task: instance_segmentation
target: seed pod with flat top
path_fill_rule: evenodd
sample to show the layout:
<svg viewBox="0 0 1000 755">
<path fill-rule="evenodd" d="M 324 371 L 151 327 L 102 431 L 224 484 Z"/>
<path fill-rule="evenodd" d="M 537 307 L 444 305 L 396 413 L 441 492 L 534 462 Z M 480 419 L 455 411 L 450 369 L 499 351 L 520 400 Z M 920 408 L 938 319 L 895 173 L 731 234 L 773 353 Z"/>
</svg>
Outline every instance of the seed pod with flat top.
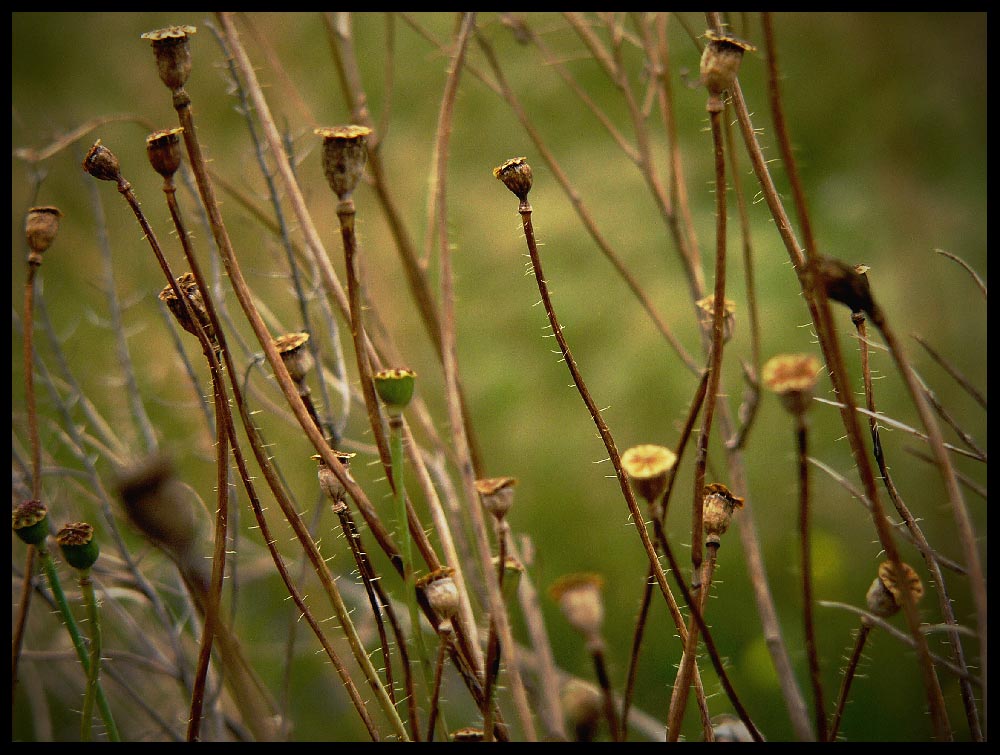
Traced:
<svg viewBox="0 0 1000 755">
<path fill-rule="evenodd" d="M 49 247 L 54 240 L 59 230 L 59 223 L 62 213 L 58 208 L 49 206 L 33 207 L 28 211 L 25 224 L 26 239 L 30 250 L 28 260 L 29 264 L 40 265 L 42 261 L 42 255 Z"/>
<path fill-rule="evenodd" d="M 184 129 L 180 127 L 157 131 L 149 135 L 146 140 L 147 156 L 153 168 L 165 179 L 170 179 L 180 167 L 182 159 L 181 136 Z"/>
<path fill-rule="evenodd" d="M 602 641 L 600 635 L 604 617 L 604 610 L 601 592 L 603 581 L 600 575 L 588 573 L 564 575 L 549 587 L 550 596 L 557 602 L 570 625 L 583 636 L 588 645 L 600 645 Z"/>
<path fill-rule="evenodd" d="M 721 535 L 727 531 L 730 525 L 733 513 L 744 506 L 744 499 L 732 493 L 723 483 L 712 483 L 705 486 L 703 496 L 703 529 L 705 536 L 706 544 L 718 546 L 721 542 Z"/>
<path fill-rule="evenodd" d="M 196 27 L 185 25 L 181 26 L 173 26 L 141 34 L 141 39 L 151 40 L 161 81 L 172 91 L 182 88 L 190 75 L 192 63 L 189 37 L 196 33 Z"/>
<path fill-rule="evenodd" d="M 331 501 L 334 511 L 339 512 L 346 508 L 345 500 L 347 493 L 346 487 L 326 464 L 321 456 L 317 454 L 310 457 L 318 462 L 318 478 L 321 489 Z M 341 465 L 346 476 L 352 479 L 348 468 L 350 461 L 356 454 L 338 451 L 331 451 Z"/>
<path fill-rule="evenodd" d="M 94 535 L 94 527 L 86 522 L 67 523 L 57 534 L 56 539 L 65 560 L 74 568 L 83 572 L 93 566 L 99 555 L 99 547 Z"/>
<path fill-rule="evenodd" d="M 310 337 L 308 332 L 296 332 L 282 335 L 274 339 L 273 342 L 292 380 L 297 383 L 303 380 L 308 372 L 315 365 L 311 352 L 305 347 Z"/>
<path fill-rule="evenodd" d="M 38 500 L 28 500 L 20 504 L 12 510 L 12 528 L 16 535 L 26 544 L 38 546 L 44 542 L 48 534 L 48 527 L 47 508 Z"/>
<path fill-rule="evenodd" d="M 457 613 L 460 606 L 458 588 L 453 578 L 454 570 L 450 567 L 441 567 L 420 578 L 416 581 L 417 590 L 422 589 L 429 604 L 441 621 L 437 628 L 439 632 L 449 631 L 452 619 Z"/>
<path fill-rule="evenodd" d="M 892 616 L 901 609 L 903 589 L 909 589 L 915 603 L 923 597 L 924 589 L 918 574 L 908 564 L 902 563 L 903 578 L 899 581 L 890 561 L 885 561 L 879 565 L 878 575 L 871 585 L 866 596 L 867 605 L 870 612 L 884 618 Z"/>
<path fill-rule="evenodd" d="M 709 111 L 716 107 L 721 111 L 722 107 L 721 94 L 733 87 L 745 52 L 755 51 L 755 47 L 749 43 L 726 33 L 719 33 L 713 30 L 707 30 L 706 35 L 708 42 L 703 51 L 700 63 L 701 81 L 710 92 Z"/>
<path fill-rule="evenodd" d="M 622 465 L 636 491 L 651 505 L 664 494 L 668 483 L 668 474 L 676 463 L 676 455 L 668 448 L 653 444 L 642 444 L 627 449 L 621 456 Z"/>
<path fill-rule="evenodd" d="M 522 156 L 508 160 L 493 170 L 494 176 L 503 183 L 513 193 L 518 197 L 522 204 L 527 202 L 527 196 L 533 185 L 533 175 L 531 167 L 527 162 L 527 158 Z"/>
<path fill-rule="evenodd" d="M 362 175 L 368 158 L 367 141 L 372 132 L 370 128 L 358 125 L 318 128 L 313 132 L 323 138 L 323 165 L 324 173 L 331 188 L 341 201 L 349 199 Z"/>
<path fill-rule="evenodd" d="M 811 404 L 814 390 L 817 383 L 817 374 L 821 368 L 821 362 L 815 357 L 808 354 L 781 354 L 770 359 L 764 364 L 761 375 L 764 386 L 778 395 L 784 407 L 794 415 L 799 416 L 805 413 Z"/>
<path fill-rule="evenodd" d="M 503 520 L 513 504 L 514 492 L 514 487 L 517 483 L 517 479 L 512 477 L 496 477 L 476 480 L 474 484 L 483 505 L 499 522 Z"/>
</svg>

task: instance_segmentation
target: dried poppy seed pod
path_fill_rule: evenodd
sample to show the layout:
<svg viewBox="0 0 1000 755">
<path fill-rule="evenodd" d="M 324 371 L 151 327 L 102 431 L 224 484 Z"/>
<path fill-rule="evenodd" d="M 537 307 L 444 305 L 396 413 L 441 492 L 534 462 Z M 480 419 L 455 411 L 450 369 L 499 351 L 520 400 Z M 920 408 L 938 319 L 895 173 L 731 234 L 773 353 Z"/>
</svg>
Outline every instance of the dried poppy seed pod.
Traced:
<svg viewBox="0 0 1000 755">
<path fill-rule="evenodd" d="M 464 727 L 450 733 L 450 737 L 453 742 L 482 742 L 485 738 L 483 730 L 475 727 Z"/>
<path fill-rule="evenodd" d="M 634 488 L 651 506 L 665 493 L 668 482 L 668 475 L 676 463 L 676 455 L 668 448 L 653 444 L 641 444 L 628 449 L 621 455 L 621 463 Z"/>
<path fill-rule="evenodd" d="M 712 483 L 705 486 L 703 496 L 703 530 L 705 534 L 706 545 L 721 545 L 721 535 L 727 531 L 730 525 L 733 513 L 744 506 L 744 499 L 733 494 L 723 483 Z"/>
<path fill-rule="evenodd" d="M 560 693 L 560 702 L 564 717 L 572 733 L 574 741 L 581 742 L 592 742 L 596 736 L 601 721 L 604 717 L 603 697 L 600 691 L 596 686 L 577 679 L 571 679 L 562 686 Z"/>
<path fill-rule="evenodd" d="M 598 574 L 583 573 L 565 575 L 549 587 L 550 596 L 557 602 L 570 625 L 584 637 L 590 650 L 601 648 L 603 642 L 600 635 L 604 616 L 604 611 L 601 590 L 604 581 Z"/>
<path fill-rule="evenodd" d="M 811 405 L 813 393 L 817 382 L 817 374 L 821 368 L 821 362 L 815 357 L 808 354 L 780 354 L 768 360 L 762 368 L 762 381 L 765 387 L 777 394 L 784 407 L 795 416 L 802 416 Z"/>
<path fill-rule="evenodd" d="M 527 203 L 527 196 L 532 187 L 533 179 L 532 169 L 524 156 L 508 160 L 493 170 L 493 175 L 499 180 L 513 193 L 517 196 L 523 208 Z"/>
<path fill-rule="evenodd" d="M 503 520 L 513 504 L 514 488 L 517 483 L 517 479 L 512 477 L 495 477 L 476 480 L 474 484 L 483 505 L 499 522 Z"/>
<path fill-rule="evenodd" d="M 118 473 L 117 491 L 132 524 L 148 538 L 176 556 L 183 557 L 198 544 L 199 521 L 192 503 L 192 495 L 175 476 L 171 462 L 165 456 L 154 456 Z"/>
<path fill-rule="evenodd" d="M 102 145 L 99 138 L 88 152 L 82 163 L 83 170 L 99 180 L 113 181 L 119 184 L 124 182 L 120 169 L 120 165 L 118 159 L 111 150 Z"/>
<path fill-rule="evenodd" d="M 720 113 L 723 108 L 721 94 L 733 87 L 745 52 L 757 50 L 754 46 L 745 41 L 728 34 L 708 30 L 705 37 L 709 40 L 703 51 L 700 63 L 701 81 L 709 92 L 708 111 Z"/>
<path fill-rule="evenodd" d="M 58 208 L 51 206 L 31 207 L 26 215 L 25 230 L 29 250 L 28 263 L 36 266 L 42 264 L 42 254 L 48 249 L 58 233 L 60 220 L 62 213 Z"/>
<path fill-rule="evenodd" d="M 846 305 L 855 313 L 863 312 L 876 319 L 876 306 L 873 299 L 868 279 L 866 274 L 870 268 L 865 265 L 849 265 L 837 259 L 827 257 L 817 256 L 807 263 L 807 273 L 813 277 L 815 283 L 823 286 L 828 298 Z"/>
<path fill-rule="evenodd" d="M 367 141 L 372 132 L 370 128 L 358 125 L 318 128 L 313 132 L 323 138 L 323 165 L 324 173 L 330 186 L 341 202 L 349 200 L 362 175 L 368 158 Z"/>
<path fill-rule="evenodd" d="M 338 513 L 346 507 L 345 499 L 347 494 L 346 487 L 326 464 L 322 457 L 317 454 L 310 457 L 317 461 L 318 467 L 317 474 L 321 490 L 330 498 L 334 511 Z M 350 459 L 357 454 L 338 451 L 331 451 L 342 466 L 344 472 L 348 479 L 352 479 L 349 470 Z"/>
<path fill-rule="evenodd" d="M 210 342 L 216 344 L 215 332 L 205 306 L 200 290 L 192 273 L 186 272 L 175 279 L 179 289 L 187 299 L 191 309 L 204 330 Z M 162 289 L 158 296 L 160 300 L 164 301 L 182 328 L 192 334 L 197 336 L 197 327 L 190 317 L 184 304 L 176 295 L 172 286 L 168 285 Z"/>
<path fill-rule="evenodd" d="M 184 25 L 182 26 L 173 26 L 141 34 L 141 39 L 150 40 L 155 54 L 159 76 L 164 84 L 174 92 L 184 86 L 191 72 L 192 64 L 189 37 L 197 32 L 196 27 Z"/>
<path fill-rule="evenodd" d="M 411 400 L 414 392 L 416 372 L 405 368 L 384 369 L 375 373 L 373 380 L 376 391 L 383 402 L 390 417 L 399 416 Z"/>
<path fill-rule="evenodd" d="M 24 542 L 29 545 L 39 546 L 44 542 L 48 534 L 48 525 L 47 508 L 38 500 L 32 500 L 24 501 L 12 510 L 12 528 L 16 535 Z"/>
<path fill-rule="evenodd" d="M 74 568 L 81 571 L 91 568 L 99 556 L 99 547 L 94 535 L 94 527 L 86 522 L 67 523 L 57 534 L 56 539 L 65 560 Z"/>
<path fill-rule="evenodd" d="M 451 621 L 458 611 L 460 603 L 458 588 L 453 578 L 454 570 L 450 567 L 441 567 L 416 580 L 417 590 L 422 589 L 429 604 L 440 620 L 437 628 L 439 632 L 446 632 L 451 631 Z"/>
<path fill-rule="evenodd" d="M 899 611 L 902 606 L 902 592 L 904 588 L 909 590 L 915 603 L 923 597 L 924 588 L 918 574 L 909 564 L 902 563 L 903 576 L 902 581 L 897 580 L 895 571 L 890 561 L 885 561 L 879 565 L 878 575 L 871 585 L 866 596 L 867 605 L 870 612 L 884 618 L 890 617 Z"/>
<path fill-rule="evenodd" d="M 182 160 L 181 135 L 184 129 L 180 127 L 157 131 L 149 135 L 146 140 L 147 156 L 154 170 L 166 179 L 170 180 L 179 168 Z"/>
<path fill-rule="evenodd" d="M 293 382 L 300 383 L 315 364 L 311 352 L 305 347 L 311 335 L 306 332 L 296 332 L 282 335 L 272 340 Z"/>
<path fill-rule="evenodd" d="M 700 320 L 703 328 L 710 332 L 714 325 L 715 298 L 714 294 L 705 297 L 697 301 L 696 304 L 702 314 Z M 725 310 L 723 316 L 723 342 L 727 343 L 731 340 L 735 327 L 735 314 L 736 306 L 735 302 L 729 299 L 725 299 Z"/>
</svg>

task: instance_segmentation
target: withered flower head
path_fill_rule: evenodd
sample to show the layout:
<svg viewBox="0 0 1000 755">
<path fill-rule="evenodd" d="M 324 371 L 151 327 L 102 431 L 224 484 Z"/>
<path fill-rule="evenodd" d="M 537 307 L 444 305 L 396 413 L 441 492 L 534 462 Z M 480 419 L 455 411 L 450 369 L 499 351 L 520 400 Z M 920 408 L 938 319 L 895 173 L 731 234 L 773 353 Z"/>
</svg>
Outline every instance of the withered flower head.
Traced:
<svg viewBox="0 0 1000 755">
<path fill-rule="evenodd" d="M 176 477 L 171 462 L 164 456 L 156 455 L 143 460 L 131 467 L 118 472 L 117 491 L 132 524 L 148 538 L 158 545 L 179 556 L 185 554 L 197 544 L 199 523 L 192 501 L 192 495 Z"/>
<path fill-rule="evenodd" d="M 303 380 L 314 364 L 312 353 L 305 347 L 311 335 L 306 332 L 296 332 L 281 335 L 274 339 L 273 342 L 292 380 L 297 383 Z"/>
<path fill-rule="evenodd" d="M 730 525 L 733 513 L 744 506 L 744 499 L 732 493 L 723 483 L 712 483 L 705 486 L 703 497 L 703 529 L 707 544 L 719 545 L 721 541 L 721 535 L 727 531 Z"/>
<path fill-rule="evenodd" d="M 359 125 L 348 125 L 344 126 L 318 128 L 313 132 L 323 138 L 323 163 L 324 173 L 331 188 L 342 202 L 350 198 L 363 173 L 368 158 L 367 141 L 372 132 L 370 128 Z"/>
<path fill-rule="evenodd" d="M 459 610 L 459 594 L 457 586 L 453 578 L 454 570 L 450 567 L 441 567 L 416 580 L 416 589 L 422 589 L 428 602 L 440 619 L 438 631 L 447 631 L 453 618 Z"/>
<path fill-rule="evenodd" d="M 59 231 L 59 223 L 62 213 L 58 208 L 51 206 L 31 207 L 26 215 L 25 229 L 27 242 L 30 250 L 29 263 L 34 264 L 41 264 L 41 256 L 50 246 Z"/>
<path fill-rule="evenodd" d="M 870 612 L 883 618 L 892 616 L 899 611 L 902 606 L 904 588 L 910 591 L 914 602 L 918 602 L 923 596 L 924 588 L 919 576 L 914 569 L 907 564 L 902 563 L 903 576 L 902 580 L 898 580 L 891 561 L 886 561 L 880 564 L 877 577 L 870 586 L 866 596 L 867 605 Z"/>
<path fill-rule="evenodd" d="M 38 500 L 29 500 L 23 502 L 12 510 L 12 529 L 23 542 L 30 545 L 39 545 L 44 542 L 48 534 L 47 508 Z"/>
<path fill-rule="evenodd" d="M 780 354 L 768 360 L 762 368 L 762 381 L 765 387 L 777 394 L 787 410 L 797 416 L 802 414 L 809 408 L 814 390 L 817 383 L 817 375 L 821 368 L 821 362 L 815 357 L 808 354 Z"/>
<path fill-rule="evenodd" d="M 676 463 L 676 456 L 673 451 L 665 447 L 653 444 L 642 444 L 627 449 L 621 456 L 622 466 L 639 495 L 651 504 L 663 495 L 668 483 L 668 474 Z"/>
<path fill-rule="evenodd" d="M 727 33 L 719 33 L 709 29 L 706 33 L 708 41 L 703 51 L 700 63 L 701 80 L 710 93 L 709 110 L 721 111 L 722 107 L 721 94 L 733 87 L 744 53 L 755 51 L 756 47 Z"/>
<path fill-rule="evenodd" d="M 496 518 L 498 522 L 503 520 L 513 504 L 514 488 L 517 483 L 517 479 L 512 477 L 496 477 L 476 480 L 474 484 L 484 507 Z"/>
<path fill-rule="evenodd" d="M 99 547 L 97 542 L 94 538 L 94 530 L 93 526 L 85 522 L 68 523 L 57 533 L 56 540 L 65 559 L 74 569 L 83 570 L 89 569 L 96 561 L 99 555 Z"/>
<path fill-rule="evenodd" d="M 175 278 L 178 287 L 187 300 L 194 315 L 204 330 L 210 342 L 215 344 L 216 340 L 215 332 L 205 306 L 203 298 L 193 273 L 187 272 Z M 197 328 L 194 321 L 190 317 L 184 303 L 176 295 L 172 286 L 167 285 L 159 294 L 159 299 L 164 301 L 182 328 L 192 334 L 197 336 Z"/>
<path fill-rule="evenodd" d="M 120 183 L 124 180 L 121 174 L 119 161 L 111 150 L 102 145 L 99 138 L 88 152 L 82 164 L 83 170 L 98 179 Z"/>
<path fill-rule="evenodd" d="M 182 150 L 180 145 L 181 137 L 184 129 L 179 127 L 169 129 L 159 130 L 149 135 L 146 140 L 148 158 L 153 168 L 163 177 L 167 179 L 171 178 L 179 168 L 182 160 Z"/>
<path fill-rule="evenodd" d="M 336 475 L 326 464 L 320 455 L 316 454 L 310 457 L 318 462 L 318 478 L 321 489 L 331 501 L 334 511 L 340 513 L 346 506 L 345 500 L 347 493 L 345 485 L 338 479 Z M 350 459 L 357 455 L 352 453 L 333 450 L 332 452 L 340 464 L 348 479 L 353 479 L 349 471 Z"/>
<path fill-rule="evenodd" d="M 702 314 L 700 320 L 703 327 L 710 331 L 714 324 L 715 300 L 714 293 L 697 301 L 696 304 Z M 723 342 L 726 343 L 730 341 L 734 332 L 735 324 L 735 317 L 736 305 L 734 301 L 727 298 L 724 303 L 725 309 L 723 316 Z"/>
<path fill-rule="evenodd" d="M 522 204 L 527 202 L 527 196 L 532 187 L 533 179 L 532 169 L 527 162 L 527 158 L 522 156 L 508 160 L 493 170 L 493 175 L 499 180 L 513 193 L 518 197 Z"/>
<path fill-rule="evenodd" d="M 559 605 L 570 625 L 584 637 L 589 646 L 600 646 L 602 642 L 600 635 L 604 614 L 602 595 L 603 578 L 599 575 L 590 573 L 564 575 L 549 587 L 549 594 Z"/>
<path fill-rule="evenodd" d="M 867 275 L 869 267 L 865 265 L 849 265 L 836 258 L 816 256 L 807 263 L 807 273 L 813 276 L 816 283 L 823 286 L 828 298 L 848 306 L 853 313 L 865 312 L 874 319 L 877 315 Z"/>
<path fill-rule="evenodd" d="M 156 57 L 159 76 L 165 85 L 173 91 L 182 88 L 190 75 L 192 64 L 189 37 L 197 32 L 196 27 L 185 25 L 181 26 L 173 26 L 141 34 L 142 39 L 150 40 Z"/>
</svg>

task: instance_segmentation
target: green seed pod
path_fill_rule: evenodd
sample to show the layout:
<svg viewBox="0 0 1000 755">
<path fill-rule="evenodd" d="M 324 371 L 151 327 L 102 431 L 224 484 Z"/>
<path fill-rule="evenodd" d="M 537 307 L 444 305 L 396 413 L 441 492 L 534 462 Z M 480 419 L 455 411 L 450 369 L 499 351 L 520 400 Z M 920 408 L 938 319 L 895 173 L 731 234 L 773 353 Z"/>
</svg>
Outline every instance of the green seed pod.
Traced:
<svg viewBox="0 0 1000 755">
<path fill-rule="evenodd" d="M 47 508 L 38 500 L 28 500 L 17 506 L 12 512 L 12 528 L 15 533 L 26 544 L 38 546 L 44 542 L 48 534 Z"/>
<path fill-rule="evenodd" d="M 370 128 L 358 125 L 319 128 L 314 130 L 315 134 L 323 138 L 323 166 L 325 175 L 331 188 L 342 202 L 349 199 L 362 175 L 367 161 L 367 140 L 372 132 Z"/>
<path fill-rule="evenodd" d="M 141 39 L 150 40 L 155 54 L 159 75 L 164 84 L 173 91 L 182 88 L 190 75 L 192 64 L 189 37 L 196 33 L 196 27 L 186 25 L 182 26 L 173 26 L 141 34 Z"/>
<path fill-rule="evenodd" d="M 86 522 L 77 522 L 65 525 L 56 535 L 56 539 L 65 560 L 74 568 L 82 571 L 91 568 L 99 556 L 99 547 L 94 535 L 94 527 Z"/>
<path fill-rule="evenodd" d="M 403 368 L 379 370 L 373 377 L 375 388 L 380 398 L 385 404 L 390 415 L 399 414 L 411 401 L 415 388 L 415 382 L 416 372 Z"/>
</svg>

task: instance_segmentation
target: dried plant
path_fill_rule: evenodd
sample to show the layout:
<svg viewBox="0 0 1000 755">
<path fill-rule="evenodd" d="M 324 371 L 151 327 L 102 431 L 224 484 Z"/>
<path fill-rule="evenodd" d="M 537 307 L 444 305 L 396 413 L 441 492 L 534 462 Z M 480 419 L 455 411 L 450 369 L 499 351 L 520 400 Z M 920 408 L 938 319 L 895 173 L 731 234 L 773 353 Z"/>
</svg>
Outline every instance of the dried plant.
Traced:
<svg viewBox="0 0 1000 755">
<path fill-rule="evenodd" d="M 987 740 L 985 14 L 354 13 L 232 13 L 14 14 L 12 173 L 12 740 L 245 741 L 670 741 Z"/>
</svg>

